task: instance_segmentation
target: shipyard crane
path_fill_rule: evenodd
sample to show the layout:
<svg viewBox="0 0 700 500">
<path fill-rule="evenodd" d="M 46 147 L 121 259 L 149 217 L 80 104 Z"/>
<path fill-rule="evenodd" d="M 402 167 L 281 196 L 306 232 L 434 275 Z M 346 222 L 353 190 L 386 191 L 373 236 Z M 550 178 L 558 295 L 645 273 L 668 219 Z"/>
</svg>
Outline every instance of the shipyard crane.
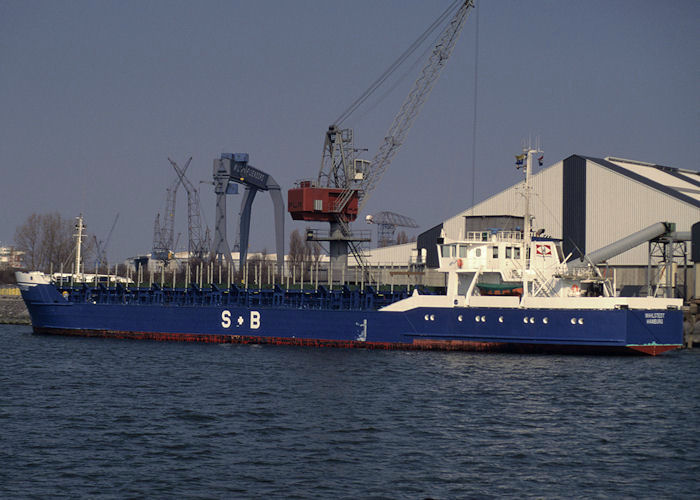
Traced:
<svg viewBox="0 0 700 500">
<path fill-rule="evenodd" d="M 259 191 L 268 191 L 271 197 L 274 209 L 275 231 L 277 258 L 279 269 L 284 266 L 284 204 L 280 187 L 271 175 L 250 165 L 248 153 L 222 153 L 220 159 L 215 159 L 213 165 L 213 175 L 216 198 L 216 210 L 214 256 L 220 261 L 222 256 L 231 264 L 233 263 L 226 235 L 226 195 L 238 193 L 237 185 L 242 184 L 245 189 L 241 205 L 238 224 L 239 262 L 241 270 L 245 264 L 247 256 L 252 206 L 255 197 Z"/>
<path fill-rule="evenodd" d="M 378 225 L 377 236 L 378 247 L 384 247 L 393 243 L 396 227 L 402 227 L 415 228 L 419 227 L 415 220 L 411 218 L 389 211 L 383 211 L 375 214 L 366 216 L 366 222 L 370 224 L 374 224 Z"/>
<path fill-rule="evenodd" d="M 166 190 L 165 222 L 161 225 L 160 213 L 157 213 L 154 224 L 154 233 L 152 255 L 153 259 L 165 262 L 171 259 L 175 248 L 174 239 L 174 226 L 176 202 L 176 195 L 182 180 L 178 174 L 176 178 Z M 182 169 L 184 175 L 190 164 L 191 158 Z"/>
<path fill-rule="evenodd" d="M 188 205 L 188 260 L 195 259 L 203 259 L 209 256 L 209 229 L 202 231 L 199 191 L 196 189 L 185 175 L 185 171 L 192 159 L 190 156 L 183 168 L 179 167 L 178 164 L 168 157 L 168 160 L 177 174 L 187 193 Z"/>
<path fill-rule="evenodd" d="M 95 266 L 101 266 L 107 264 L 106 251 L 113 232 L 119 218 L 119 213 L 117 213 L 115 217 L 111 227 L 104 241 L 97 240 L 97 236 L 93 235 L 96 251 L 96 255 Z"/>
<path fill-rule="evenodd" d="M 450 56 L 470 10 L 473 6 L 473 0 L 456 0 L 426 30 L 349 108 L 338 117 L 325 133 L 321 167 L 316 180 L 302 182 L 288 193 L 288 210 L 294 220 L 330 222 L 329 235 L 307 232 L 307 239 L 329 242 L 331 263 L 336 270 L 347 265 L 347 257 L 349 248 L 360 265 L 366 267 L 359 243 L 370 240 L 362 235 L 352 233 L 348 224 L 355 220 L 405 140 L 406 136 Z M 356 158 L 358 151 L 354 146 L 352 129 L 341 127 L 342 123 L 435 31 L 448 19 L 450 19 L 440 35 L 418 77 L 388 130 L 381 146 L 370 162 Z"/>
</svg>

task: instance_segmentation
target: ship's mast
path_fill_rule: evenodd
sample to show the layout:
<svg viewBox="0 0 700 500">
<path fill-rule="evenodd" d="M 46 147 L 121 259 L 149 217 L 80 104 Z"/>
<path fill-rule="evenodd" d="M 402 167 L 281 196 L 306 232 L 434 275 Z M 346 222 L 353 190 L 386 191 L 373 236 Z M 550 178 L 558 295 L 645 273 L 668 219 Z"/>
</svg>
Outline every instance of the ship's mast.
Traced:
<svg viewBox="0 0 700 500">
<path fill-rule="evenodd" d="M 75 259 L 74 268 L 74 275 L 79 277 L 81 269 L 80 265 L 81 261 L 81 249 L 82 245 L 83 231 L 86 227 L 83 222 L 82 213 L 76 219 L 75 230 L 76 228 L 76 235 L 75 233 L 76 241 Z"/>
<path fill-rule="evenodd" d="M 541 152 L 539 148 L 526 147 L 523 152 L 526 157 L 526 161 L 524 166 L 525 172 L 524 194 L 525 202 L 524 217 L 523 240 L 524 244 L 521 256 L 523 273 L 523 296 L 528 296 L 528 275 L 530 259 L 529 253 L 532 241 L 531 232 L 531 223 L 530 202 L 532 190 L 531 181 L 531 174 L 534 167 L 535 155 Z"/>
<path fill-rule="evenodd" d="M 531 241 L 531 218 L 530 209 L 531 187 L 531 171 L 532 171 L 534 155 L 536 151 L 529 148 L 527 151 L 527 159 L 525 169 L 525 199 L 524 222 L 524 231 L 523 238 L 524 236 L 525 249 L 529 249 Z"/>
</svg>

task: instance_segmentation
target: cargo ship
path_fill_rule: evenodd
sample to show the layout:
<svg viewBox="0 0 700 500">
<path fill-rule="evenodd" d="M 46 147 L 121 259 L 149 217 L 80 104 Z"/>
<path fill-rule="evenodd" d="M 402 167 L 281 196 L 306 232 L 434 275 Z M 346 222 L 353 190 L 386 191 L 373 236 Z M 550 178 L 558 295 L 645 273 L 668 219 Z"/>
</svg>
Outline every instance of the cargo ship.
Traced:
<svg viewBox="0 0 700 500">
<path fill-rule="evenodd" d="M 16 277 L 36 333 L 153 340 L 396 349 L 555 353 L 633 354 L 655 355 L 683 346 L 682 299 L 616 296 L 608 280 L 591 264 L 577 269 L 564 257 L 560 240 L 531 234 L 529 213 L 526 207 L 523 228 L 466 232 L 460 240 L 438 239 L 439 272 L 446 275 L 446 287 L 442 294 L 400 291 L 383 292 L 372 287 L 318 287 L 312 290 L 290 289 L 277 285 L 270 289 L 210 286 L 203 288 L 191 283 L 187 289 L 154 285 L 147 288 L 121 283 L 65 285 L 40 272 L 17 272 Z M 529 174 L 535 150 L 527 153 Z"/>
</svg>

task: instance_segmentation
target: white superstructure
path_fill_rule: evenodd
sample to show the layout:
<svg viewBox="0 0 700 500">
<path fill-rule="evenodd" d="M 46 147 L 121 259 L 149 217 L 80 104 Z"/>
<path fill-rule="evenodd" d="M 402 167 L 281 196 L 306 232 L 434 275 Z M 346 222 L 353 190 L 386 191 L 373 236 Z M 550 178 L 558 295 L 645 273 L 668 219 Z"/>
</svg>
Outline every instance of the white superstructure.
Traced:
<svg viewBox="0 0 700 500">
<path fill-rule="evenodd" d="M 504 230 L 497 228 L 478 231 L 466 231 L 458 238 L 451 237 L 444 228 L 438 246 L 438 271 L 447 274 L 447 292 L 445 296 L 415 295 L 386 307 L 388 311 L 408 310 L 417 307 L 479 307 L 557 309 L 655 309 L 678 308 L 682 307 L 682 299 L 617 297 L 611 284 L 594 265 L 584 263 L 577 267 L 567 262 L 570 255 L 564 255 L 561 239 L 533 236 L 529 222 L 530 197 L 532 192 L 530 172 L 534 162 L 535 150 L 527 150 L 526 155 L 524 193 L 525 197 L 523 230 Z"/>
</svg>

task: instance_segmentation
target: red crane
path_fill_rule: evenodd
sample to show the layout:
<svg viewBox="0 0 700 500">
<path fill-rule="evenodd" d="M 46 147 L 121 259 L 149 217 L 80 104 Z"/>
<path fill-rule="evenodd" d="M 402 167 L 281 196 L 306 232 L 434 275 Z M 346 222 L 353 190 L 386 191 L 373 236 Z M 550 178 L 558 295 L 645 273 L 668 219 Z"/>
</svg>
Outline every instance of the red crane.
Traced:
<svg viewBox="0 0 700 500">
<path fill-rule="evenodd" d="M 327 236 L 311 232 L 307 238 L 330 242 L 331 261 L 336 269 L 347 264 L 348 244 L 359 264 L 364 266 L 361 252 L 357 243 L 368 240 L 365 236 L 352 235 L 348 223 L 354 221 L 406 138 L 408 132 L 449 58 L 466 19 L 469 9 L 473 7 L 473 0 L 456 0 L 431 25 L 339 118 L 325 132 L 321 167 L 316 180 L 303 181 L 288 192 L 288 210 L 294 220 L 329 222 L 331 227 Z M 362 160 L 356 157 L 358 151 L 354 146 L 352 129 L 340 127 L 341 123 L 364 102 L 450 15 L 451 19 L 442 32 L 419 76 L 394 119 L 379 150 L 371 161 Z"/>
</svg>

